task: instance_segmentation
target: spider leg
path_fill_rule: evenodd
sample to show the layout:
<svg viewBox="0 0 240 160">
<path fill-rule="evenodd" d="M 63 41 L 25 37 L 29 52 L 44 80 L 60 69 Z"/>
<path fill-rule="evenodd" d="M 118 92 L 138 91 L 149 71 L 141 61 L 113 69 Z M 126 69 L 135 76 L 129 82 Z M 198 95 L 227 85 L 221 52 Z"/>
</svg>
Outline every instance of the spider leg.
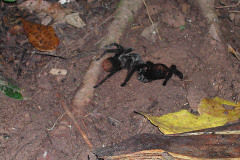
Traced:
<svg viewBox="0 0 240 160">
<path fill-rule="evenodd" d="M 125 77 L 125 81 L 121 84 L 121 87 L 124 87 L 130 79 L 133 74 L 138 70 L 146 66 L 146 64 L 137 64 L 139 65 L 135 65 L 129 73 L 128 72 L 126 79 Z"/>
<path fill-rule="evenodd" d="M 119 52 L 123 52 L 124 54 L 132 52 L 134 49 L 132 48 L 125 48 L 122 46 L 116 43 L 113 43 L 105 47 L 109 47 L 116 46 L 116 47 L 119 51 Z M 121 53 L 121 54 L 122 54 L 123 53 Z M 118 56 L 119 56 L 119 55 L 118 54 Z"/>
<path fill-rule="evenodd" d="M 99 86 L 112 76 L 117 72 L 121 70 L 116 70 L 110 73 L 99 83 L 92 88 L 97 88 Z"/>
<path fill-rule="evenodd" d="M 182 72 L 181 72 L 177 70 L 176 69 L 173 73 L 177 76 L 182 80 L 183 79 L 183 75 Z"/>
<path fill-rule="evenodd" d="M 121 51 L 118 49 L 108 49 L 104 51 L 100 57 L 95 60 L 97 61 L 102 58 L 105 54 L 110 53 L 117 53 L 117 54 Z"/>
<path fill-rule="evenodd" d="M 120 50 L 120 48 L 118 53 L 116 53 L 114 57 L 118 57 L 123 54 L 127 55 L 125 54 L 129 53 L 133 51 L 133 48 L 127 48 L 122 50 Z"/>
<path fill-rule="evenodd" d="M 115 43 L 111 43 L 111 44 L 104 47 L 113 47 L 114 46 L 118 48 L 118 49 L 122 49 L 123 51 L 124 47 L 122 45 Z"/>
<path fill-rule="evenodd" d="M 164 86 L 168 83 L 167 82 L 172 76 L 174 72 L 175 70 L 176 72 L 176 66 L 175 65 L 171 65 L 171 68 L 170 66 L 169 71 L 163 83 L 163 87 Z"/>
<path fill-rule="evenodd" d="M 124 53 L 129 53 L 135 50 L 132 48 L 126 48 Z"/>
</svg>

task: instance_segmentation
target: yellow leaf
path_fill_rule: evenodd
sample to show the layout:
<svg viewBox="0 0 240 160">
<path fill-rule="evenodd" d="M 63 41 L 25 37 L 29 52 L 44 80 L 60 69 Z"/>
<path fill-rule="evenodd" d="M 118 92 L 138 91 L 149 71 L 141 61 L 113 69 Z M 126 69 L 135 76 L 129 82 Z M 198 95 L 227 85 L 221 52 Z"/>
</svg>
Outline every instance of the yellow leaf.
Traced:
<svg viewBox="0 0 240 160">
<path fill-rule="evenodd" d="M 149 115 L 141 112 L 136 112 L 144 116 L 150 120 L 152 124 L 153 124 L 158 127 L 161 132 L 165 134 L 175 134 L 187 132 L 204 129 L 216 127 L 221 126 L 227 123 L 228 122 L 232 122 L 238 120 L 240 116 L 240 106 L 239 102 L 237 103 L 231 102 L 217 97 L 213 99 L 204 98 L 200 103 L 198 107 L 198 111 L 200 115 L 196 115 L 192 114 L 186 110 L 182 110 L 178 112 L 172 113 L 167 114 L 159 117 Z M 226 109 L 221 105 L 224 105 L 222 104 L 231 106 L 235 108 L 236 109 Z"/>
<path fill-rule="evenodd" d="M 209 114 L 213 116 L 227 118 L 229 123 L 237 120 L 240 118 L 240 104 L 238 101 L 237 103 L 228 101 L 220 98 L 218 97 L 216 97 L 213 99 L 204 98 L 200 103 L 198 107 L 198 110 L 199 114 L 203 114 L 205 113 Z M 227 105 L 233 107 L 235 108 L 233 109 L 227 109 L 223 107 L 223 105 Z"/>
<path fill-rule="evenodd" d="M 144 116 L 150 120 L 152 124 L 153 124 L 158 127 L 161 132 L 165 134 L 175 134 L 193 131 L 196 130 L 200 130 L 202 129 L 215 127 L 223 125 L 228 122 L 226 118 L 219 117 L 215 117 L 207 114 L 204 114 L 199 116 L 192 114 L 186 110 L 182 110 L 174 113 L 170 113 L 159 117 L 147 115 L 147 114 L 139 112 L 138 113 Z"/>
</svg>

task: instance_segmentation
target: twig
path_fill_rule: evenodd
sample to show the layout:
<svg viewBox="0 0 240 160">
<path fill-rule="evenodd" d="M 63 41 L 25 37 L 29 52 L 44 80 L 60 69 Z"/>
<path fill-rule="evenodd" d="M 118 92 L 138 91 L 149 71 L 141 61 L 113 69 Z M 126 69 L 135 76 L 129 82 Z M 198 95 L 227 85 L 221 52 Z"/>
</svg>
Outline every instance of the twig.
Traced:
<svg viewBox="0 0 240 160">
<path fill-rule="evenodd" d="M 16 160 L 19 153 L 22 149 L 29 145 L 31 145 L 31 144 L 33 141 L 38 139 L 39 138 L 35 138 L 26 143 L 21 146 L 17 151 L 13 157 L 12 160 Z"/>
<path fill-rule="evenodd" d="M 66 112 L 64 113 L 59 117 L 57 119 L 54 123 L 52 127 L 46 130 L 51 131 L 53 130 L 53 129 L 56 125 L 59 120 L 63 118 L 62 117 L 66 114 Z"/>
<path fill-rule="evenodd" d="M 91 150 L 92 148 L 92 144 L 81 127 L 79 126 L 77 120 L 68 108 L 66 104 L 61 97 L 60 93 L 57 93 L 57 97 L 60 99 L 60 103 L 62 107 L 63 107 L 66 112 L 66 114 L 70 117 L 73 122 L 75 126 L 78 130 L 89 147 Z"/>
<path fill-rule="evenodd" d="M 61 56 L 48 54 L 44 53 L 45 54 L 38 53 L 34 53 L 37 55 L 39 55 L 45 57 L 52 57 L 62 59 L 66 59 L 66 58 Z"/>
<path fill-rule="evenodd" d="M 240 4 L 240 0 L 236 5 L 229 5 L 217 7 L 214 7 L 218 9 L 225 8 L 231 8 L 236 7 Z"/>
<path fill-rule="evenodd" d="M 200 135 L 206 135 L 204 134 L 208 135 L 211 134 L 211 135 L 215 134 L 216 135 L 236 135 L 240 134 L 240 130 L 234 130 L 232 131 L 226 130 L 222 131 L 218 131 L 214 132 L 215 131 L 203 132 L 199 132 L 187 133 L 177 134 L 167 135 L 170 136 L 185 136 Z"/>
<path fill-rule="evenodd" d="M 240 11 L 233 10 L 235 11 L 229 11 L 227 12 L 234 13 L 240 13 Z"/>
<path fill-rule="evenodd" d="M 146 0 L 143 0 L 143 2 L 147 11 L 148 16 L 150 21 L 151 21 L 152 24 L 154 24 L 154 23 L 150 15 L 149 10 L 145 1 Z M 162 39 L 157 28 L 156 27 L 156 31 L 158 35 L 160 42 Z"/>
</svg>

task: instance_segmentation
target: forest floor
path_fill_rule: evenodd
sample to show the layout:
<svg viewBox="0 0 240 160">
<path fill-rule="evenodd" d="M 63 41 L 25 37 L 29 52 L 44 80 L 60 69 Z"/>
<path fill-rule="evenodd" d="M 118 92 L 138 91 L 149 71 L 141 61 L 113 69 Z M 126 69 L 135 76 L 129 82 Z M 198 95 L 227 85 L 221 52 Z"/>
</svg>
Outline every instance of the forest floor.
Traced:
<svg viewBox="0 0 240 160">
<path fill-rule="evenodd" d="M 174 64 L 184 77 L 182 81 L 175 75 L 169 80 L 166 86 L 162 86 L 163 80 L 158 80 L 148 83 L 139 82 L 135 74 L 124 88 L 120 86 L 127 74 L 126 70 L 118 72 L 95 90 L 94 97 L 89 105 L 85 106 L 82 117 L 78 119 L 94 148 L 98 148 L 119 142 L 131 136 L 142 133 L 150 133 L 161 134 L 158 129 L 152 125 L 144 118 L 133 111 L 141 111 L 158 116 L 184 109 L 195 112 L 198 104 L 203 97 L 212 98 L 217 96 L 232 101 L 239 101 L 240 85 L 240 64 L 237 58 L 227 52 L 227 43 L 236 49 L 239 48 L 239 33 L 240 29 L 236 21 L 231 21 L 228 12 L 223 12 L 224 8 L 216 10 L 218 14 L 221 28 L 225 41 L 219 42 L 210 36 L 207 24 L 198 7 L 184 0 L 152 0 L 146 2 L 150 13 L 147 13 L 145 6 L 142 7 L 125 31 L 119 42 L 122 46 L 135 48 L 134 53 L 140 54 L 144 61 L 151 61 L 155 63 L 163 63 L 169 67 Z M 115 11 L 118 6 L 119 1 L 101 0 L 89 2 L 90 9 L 76 1 L 63 5 L 78 11 L 87 25 L 81 30 L 68 24 L 59 24 L 54 27 L 57 35 L 60 39 L 60 44 L 55 54 L 64 53 L 60 56 L 67 57 L 78 54 L 73 58 L 64 59 L 36 54 L 36 49 L 28 42 L 26 35 L 15 35 L 9 38 L 9 30 L 12 26 L 8 22 L 13 17 L 19 16 L 24 11 L 19 11 L 14 4 L 1 3 L 0 18 L 5 18 L 0 27 L 0 51 L 2 58 L 1 70 L 7 77 L 12 79 L 24 89 L 24 95 L 30 98 L 26 100 L 15 100 L 0 94 L 0 159 L 6 160 L 45 159 L 57 160 L 88 159 L 89 149 L 78 130 L 70 122 L 67 132 L 52 134 L 65 112 L 56 93 L 61 93 L 69 103 L 72 99 L 75 92 L 80 85 L 91 60 L 104 51 L 98 49 L 98 45 L 104 38 L 108 26 L 114 18 Z M 71 52 L 62 52 L 69 49 L 65 44 L 79 39 L 87 34 L 85 44 Z M 141 33 L 152 24 L 149 17 L 157 24 L 158 33 L 152 32 L 145 37 Z M 54 68 L 67 70 L 67 75 L 54 75 L 49 71 Z M 40 21 L 36 14 L 25 12 L 26 19 L 36 22 Z M 102 71 L 98 82 L 108 74 Z M 18 5 L 24 1 L 17 1 Z M 215 5 L 220 5 L 217 1 Z"/>
</svg>

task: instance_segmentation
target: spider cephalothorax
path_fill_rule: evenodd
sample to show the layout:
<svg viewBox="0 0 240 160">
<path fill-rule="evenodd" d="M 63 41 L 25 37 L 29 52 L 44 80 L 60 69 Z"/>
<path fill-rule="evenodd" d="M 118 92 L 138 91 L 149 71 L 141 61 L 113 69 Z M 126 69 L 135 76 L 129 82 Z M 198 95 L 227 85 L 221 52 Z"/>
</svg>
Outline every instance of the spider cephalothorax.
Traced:
<svg viewBox="0 0 240 160">
<path fill-rule="evenodd" d="M 125 48 L 119 44 L 113 43 L 108 46 L 109 47 L 115 46 L 117 48 L 115 49 L 109 49 L 105 50 L 103 54 L 97 60 L 104 56 L 107 53 L 115 53 L 115 55 L 104 60 L 102 64 L 103 69 L 107 72 L 110 72 L 100 83 L 93 87 L 95 88 L 99 86 L 100 85 L 117 72 L 123 69 L 127 69 L 128 70 L 128 74 L 125 80 L 126 81 L 128 81 L 130 79 L 129 74 L 133 68 L 137 65 L 145 63 L 142 60 L 140 55 L 135 53 L 129 53 L 133 51 L 133 49 L 131 48 Z"/>
<path fill-rule="evenodd" d="M 99 86 L 100 85 L 117 72 L 123 69 L 127 69 L 128 71 L 127 77 L 126 77 L 124 82 L 121 85 L 122 87 L 125 86 L 135 72 L 137 72 L 138 76 L 138 80 L 144 83 L 150 82 L 154 80 L 163 79 L 164 79 L 163 86 L 167 85 L 167 81 L 171 78 L 173 74 L 177 75 L 182 81 L 183 77 L 183 74 L 179 71 L 177 70 L 175 65 L 171 65 L 169 68 L 165 65 L 160 63 L 155 64 L 149 61 L 145 62 L 142 60 L 140 55 L 135 53 L 129 53 L 133 51 L 133 49 L 131 48 L 125 48 L 118 44 L 114 43 L 109 45 L 110 47 L 112 46 L 116 46 L 116 49 L 109 49 L 105 50 L 103 54 L 99 57 L 101 58 L 104 54 L 109 53 L 115 53 L 115 55 L 104 60 L 102 64 L 103 69 L 107 72 L 110 72 L 100 83 L 93 87 L 95 88 Z"/>
</svg>

